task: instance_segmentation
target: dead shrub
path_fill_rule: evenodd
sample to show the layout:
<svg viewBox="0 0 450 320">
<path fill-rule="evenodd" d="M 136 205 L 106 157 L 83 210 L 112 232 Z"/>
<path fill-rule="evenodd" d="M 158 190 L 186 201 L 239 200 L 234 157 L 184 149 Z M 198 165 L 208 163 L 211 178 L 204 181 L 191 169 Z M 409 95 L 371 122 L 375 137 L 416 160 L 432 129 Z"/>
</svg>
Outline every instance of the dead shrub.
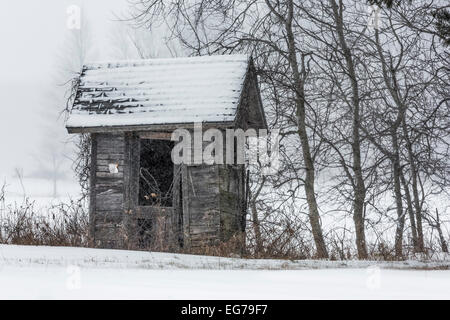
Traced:
<svg viewBox="0 0 450 320">
<path fill-rule="evenodd" d="M 25 198 L 22 203 L 16 203 L 9 205 L 5 205 L 4 192 L 3 188 L 1 211 L 0 220 L 0 243 L 6 244 L 23 245 L 73 246 L 88 246 L 88 215 L 83 201 L 70 201 L 67 203 L 61 203 L 51 206 L 45 213 L 38 210 L 35 203 L 28 198 Z"/>
</svg>

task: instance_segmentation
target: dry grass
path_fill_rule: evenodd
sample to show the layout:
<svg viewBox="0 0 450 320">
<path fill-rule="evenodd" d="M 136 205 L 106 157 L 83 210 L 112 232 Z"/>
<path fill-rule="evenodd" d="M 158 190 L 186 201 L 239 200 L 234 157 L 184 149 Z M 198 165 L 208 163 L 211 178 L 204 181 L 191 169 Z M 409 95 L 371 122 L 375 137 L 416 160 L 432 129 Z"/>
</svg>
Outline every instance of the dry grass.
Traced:
<svg viewBox="0 0 450 320">
<path fill-rule="evenodd" d="M 85 200 L 64 202 L 51 206 L 44 215 L 37 208 L 34 202 L 26 197 L 22 202 L 9 205 L 5 205 L 5 189 L 3 186 L 0 190 L 0 244 L 63 246 L 86 247 L 91 245 L 88 237 L 89 219 Z M 174 252 L 226 257 L 240 257 L 247 258 L 296 260 L 315 259 L 314 243 L 309 233 L 292 227 L 292 223 L 275 227 L 265 226 L 262 230 L 260 247 L 256 245 L 251 225 L 247 229 L 247 234 L 237 234 L 225 242 L 205 242 L 191 249 L 181 248 L 176 245 L 177 241 L 176 235 L 167 232 L 170 228 L 170 221 L 162 214 L 156 218 L 151 243 L 148 247 L 126 246 L 127 249 L 161 252 Z M 392 261 L 408 259 L 427 261 L 434 259 L 440 254 L 440 248 L 433 242 L 427 243 L 426 251 L 419 255 L 414 253 L 412 246 L 405 241 L 403 259 L 397 259 L 392 241 L 379 238 L 376 243 L 368 243 L 369 260 L 384 261 Z M 349 239 L 344 240 L 333 233 L 327 235 L 327 241 L 331 260 L 357 260 L 354 244 Z"/>
<path fill-rule="evenodd" d="M 79 201 L 70 201 L 67 203 L 62 202 L 49 208 L 45 215 L 36 208 L 35 202 L 25 197 L 22 203 L 16 203 L 8 205 L 5 204 L 5 191 L 3 187 L 0 193 L 0 243 L 5 244 L 28 245 L 69 246 L 88 246 L 88 215 L 83 202 Z"/>
</svg>

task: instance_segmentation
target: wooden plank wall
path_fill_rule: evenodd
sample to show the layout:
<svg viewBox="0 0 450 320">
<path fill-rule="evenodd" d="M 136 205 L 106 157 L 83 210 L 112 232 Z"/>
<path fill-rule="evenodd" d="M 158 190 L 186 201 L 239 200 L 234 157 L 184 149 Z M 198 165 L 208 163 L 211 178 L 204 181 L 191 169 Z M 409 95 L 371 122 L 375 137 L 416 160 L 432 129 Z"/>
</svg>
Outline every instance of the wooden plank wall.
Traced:
<svg viewBox="0 0 450 320">
<path fill-rule="evenodd" d="M 218 167 L 214 165 L 200 165 L 196 166 L 187 166 L 184 171 L 183 180 L 184 189 L 183 196 L 184 233 L 187 247 L 193 249 L 205 246 L 218 244 L 220 231 L 219 191 L 218 178 Z"/>
<path fill-rule="evenodd" d="M 245 186 L 245 169 L 244 165 L 219 165 L 219 188 L 220 196 L 219 200 L 220 216 L 220 237 L 221 241 L 228 241 L 234 234 L 244 231 L 243 225 L 245 221 L 246 208 L 243 208 L 244 204 Z"/>
<path fill-rule="evenodd" d="M 174 208 L 166 210 L 164 214 L 158 214 L 158 221 L 164 221 L 164 229 L 167 233 L 167 247 L 175 247 L 178 241 L 177 236 L 182 232 L 183 244 L 187 250 L 216 245 L 242 230 L 242 220 L 245 214 L 245 210 L 242 205 L 245 192 L 245 175 L 244 166 L 228 165 L 182 165 L 175 166 L 174 197 Z M 135 248 L 137 241 L 136 225 L 137 219 L 150 217 L 155 212 L 150 209 L 138 206 L 140 139 L 138 135 L 133 133 L 98 133 L 92 135 L 92 162 L 91 187 L 91 233 L 93 237 L 95 246 L 105 248 Z M 118 173 L 109 173 L 109 163 L 118 163 Z"/>
<path fill-rule="evenodd" d="M 161 132 L 140 131 L 136 132 L 126 132 L 92 133 L 92 142 L 90 208 L 90 233 L 95 246 L 109 248 L 133 247 L 136 242 L 136 217 L 148 216 L 151 211 L 138 207 L 140 143 L 140 138 L 169 139 L 171 129 L 161 126 Z M 193 249 L 207 245 L 214 245 L 227 240 L 235 234 L 245 230 L 245 215 L 246 175 L 245 166 L 241 165 L 175 165 L 173 210 L 166 210 L 166 216 L 171 226 L 171 233 L 182 238 L 186 249 Z M 264 117 L 259 109 L 258 91 L 255 73 L 253 69 L 248 73 L 244 86 L 244 92 L 241 98 L 241 105 L 234 125 L 245 130 L 249 128 L 261 128 L 265 126 Z M 109 173 L 109 163 L 118 163 L 118 173 Z"/>
<path fill-rule="evenodd" d="M 93 216 L 91 219 L 95 246 L 105 248 L 118 248 L 123 247 L 123 241 L 125 234 L 123 223 L 124 185 L 125 157 L 125 134 L 105 134 L 101 133 L 93 135 L 93 157 L 92 168 L 95 168 L 95 175 L 91 176 L 91 182 L 94 187 L 91 196 L 91 201 Z M 118 164 L 118 173 L 109 173 L 109 165 L 110 163 Z"/>
<path fill-rule="evenodd" d="M 123 229 L 126 231 L 124 247 L 131 249 L 135 249 L 138 242 L 137 225 L 138 208 L 139 186 L 140 154 L 140 140 L 137 134 L 133 133 L 125 133 L 124 140 L 125 138 L 124 151 L 125 159 L 124 166 L 124 176 L 123 180 L 124 182 L 123 219 Z"/>
</svg>

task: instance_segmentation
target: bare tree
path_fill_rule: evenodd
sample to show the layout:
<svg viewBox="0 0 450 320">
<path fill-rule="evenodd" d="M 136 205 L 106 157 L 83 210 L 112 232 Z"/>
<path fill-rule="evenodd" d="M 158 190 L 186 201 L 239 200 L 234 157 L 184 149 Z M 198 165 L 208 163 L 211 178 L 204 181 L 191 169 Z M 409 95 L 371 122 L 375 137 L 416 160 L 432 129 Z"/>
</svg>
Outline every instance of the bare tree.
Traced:
<svg viewBox="0 0 450 320">
<path fill-rule="evenodd" d="M 425 221 L 434 229 L 436 224 L 429 214 L 434 211 L 432 197 L 436 195 L 448 195 L 449 115 L 449 97 L 448 54 L 441 44 L 445 27 L 434 12 L 447 8 L 439 0 L 396 2 L 380 12 L 382 21 L 373 28 L 368 24 L 370 17 L 367 4 L 352 0 L 324 0 L 316 1 L 270 0 L 250 2 L 241 0 L 199 1 L 180 1 L 142 0 L 133 2 L 133 18 L 137 25 L 152 30 L 162 25 L 170 30 L 170 39 L 177 38 L 190 55 L 243 52 L 252 54 L 260 81 L 261 91 L 271 127 L 281 128 L 282 169 L 277 177 L 254 176 L 249 204 L 251 213 L 252 231 L 257 252 L 268 251 L 268 243 L 280 245 L 287 233 L 276 233 L 282 241 L 266 237 L 267 231 L 285 218 L 285 212 L 298 212 L 283 227 L 302 233 L 303 204 L 308 205 L 306 214 L 318 257 L 328 257 L 326 237 L 342 257 L 347 256 L 342 247 L 348 233 L 347 228 L 329 229 L 329 236 L 323 232 L 322 219 L 336 216 L 352 217 L 358 258 L 366 259 L 386 230 L 390 244 L 392 237 L 397 258 L 404 257 L 408 243 L 405 234 L 409 232 L 414 252 L 425 252 Z M 367 241 L 369 230 L 377 239 L 369 247 Z"/>
<path fill-rule="evenodd" d="M 79 76 L 82 71 L 82 67 L 88 59 L 92 59 L 95 55 L 92 35 L 90 33 L 90 23 L 84 11 L 82 11 L 80 28 L 67 30 L 66 38 L 62 49 L 57 61 L 58 61 L 56 80 L 56 85 L 60 88 L 59 93 L 58 106 L 60 113 L 64 115 L 66 120 L 71 105 L 75 96 Z M 75 136 L 67 142 L 75 148 L 73 153 L 66 155 L 72 162 L 82 191 L 82 198 L 86 198 L 89 193 L 90 155 L 91 153 L 90 134 L 84 134 Z"/>
<path fill-rule="evenodd" d="M 182 52 L 182 48 L 178 40 L 172 37 L 171 34 L 166 25 L 151 28 L 147 28 L 144 26 L 136 26 L 127 20 L 120 20 L 115 22 L 111 32 L 111 42 L 113 50 L 112 55 L 114 58 L 121 59 L 144 59 L 157 58 L 178 57 Z"/>
<path fill-rule="evenodd" d="M 297 58 L 303 51 L 299 46 L 297 20 L 298 9 L 294 1 L 278 1 L 274 3 L 270 1 L 253 2 L 225 0 L 213 2 L 195 1 L 188 3 L 181 1 L 140 1 L 135 4 L 135 18 L 138 23 L 149 25 L 161 23 L 161 17 L 168 24 L 183 44 L 194 54 L 204 54 L 242 52 L 253 52 L 262 84 L 274 90 L 283 90 L 286 95 L 281 103 L 274 101 L 275 106 L 282 108 L 287 117 L 282 120 L 290 129 L 285 131 L 296 135 L 299 143 L 305 178 L 298 179 L 298 183 L 303 186 L 309 210 L 309 217 L 312 233 L 315 241 L 318 257 L 325 259 L 328 255 L 321 224 L 315 189 L 315 167 L 307 121 L 307 104 L 305 94 L 306 68 L 303 58 Z M 276 100 L 277 92 L 269 95 Z M 291 181 L 292 175 L 284 180 Z"/>
</svg>

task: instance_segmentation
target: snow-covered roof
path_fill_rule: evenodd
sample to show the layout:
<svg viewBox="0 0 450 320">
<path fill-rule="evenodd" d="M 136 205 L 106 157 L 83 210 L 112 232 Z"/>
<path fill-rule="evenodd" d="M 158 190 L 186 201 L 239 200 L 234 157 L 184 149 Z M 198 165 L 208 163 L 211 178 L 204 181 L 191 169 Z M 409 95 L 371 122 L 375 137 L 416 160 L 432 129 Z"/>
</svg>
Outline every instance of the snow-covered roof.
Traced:
<svg viewBox="0 0 450 320">
<path fill-rule="evenodd" d="M 96 63 L 85 65 L 81 74 L 74 104 L 66 126 L 70 128 L 76 128 L 170 124 L 201 122 L 230 122 L 234 121 L 242 92 L 249 62 L 248 56 L 242 55 L 224 55 L 166 59 L 157 59 Z"/>
</svg>

